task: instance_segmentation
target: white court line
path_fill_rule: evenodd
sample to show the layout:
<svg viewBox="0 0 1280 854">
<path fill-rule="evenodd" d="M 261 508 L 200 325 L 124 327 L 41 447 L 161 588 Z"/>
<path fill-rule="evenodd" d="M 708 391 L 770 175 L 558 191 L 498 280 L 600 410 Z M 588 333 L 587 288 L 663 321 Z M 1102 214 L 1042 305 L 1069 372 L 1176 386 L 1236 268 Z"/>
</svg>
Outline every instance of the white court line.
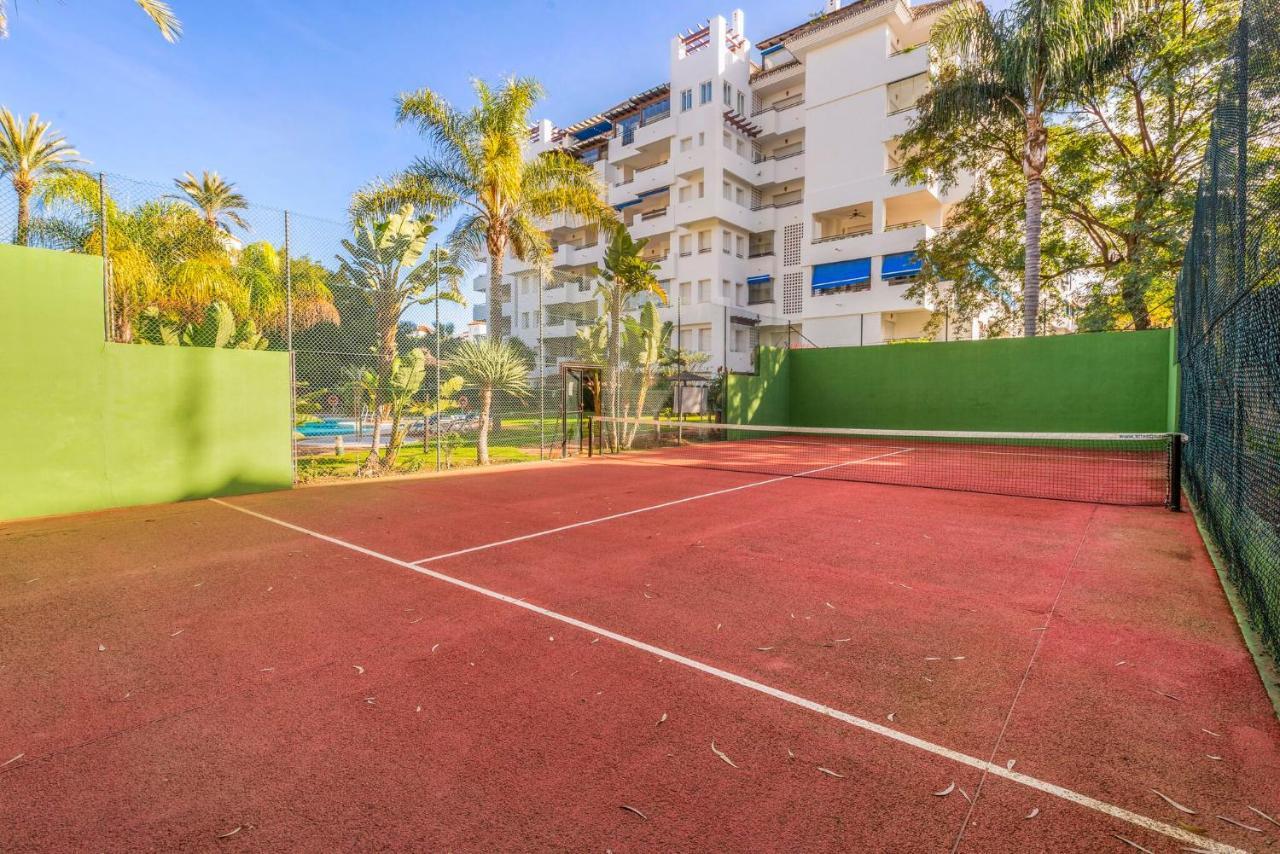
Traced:
<svg viewBox="0 0 1280 854">
<path fill-rule="evenodd" d="M 766 485 L 790 479 L 799 478 L 844 466 L 864 463 L 908 452 L 912 448 L 904 448 L 866 458 L 829 465 L 793 474 L 789 474 L 696 495 L 596 518 L 577 522 L 546 530 L 432 556 L 412 562 L 415 566 L 543 537 L 586 526 L 653 511 L 698 500 Z"/>
<path fill-rule="evenodd" d="M 388 556 L 367 548 L 261 513 L 213 497 L 212 502 L 273 524 L 481 595 L 614 641 L 697 671 L 952 761 L 1008 780 L 1199 848 L 1219 854 L 1248 854 L 1242 850 L 1104 802 L 1074 791 L 890 728 L 774 687 L 679 654 L 449 575 Z M 757 485 L 790 478 L 777 478 Z"/>
</svg>

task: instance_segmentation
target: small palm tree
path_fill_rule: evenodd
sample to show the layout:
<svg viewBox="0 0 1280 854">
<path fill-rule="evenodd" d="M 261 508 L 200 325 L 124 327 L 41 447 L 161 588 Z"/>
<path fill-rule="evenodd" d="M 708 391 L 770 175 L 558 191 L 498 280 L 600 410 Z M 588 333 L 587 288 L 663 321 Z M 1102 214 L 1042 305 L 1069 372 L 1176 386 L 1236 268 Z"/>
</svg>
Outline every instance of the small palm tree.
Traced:
<svg viewBox="0 0 1280 854">
<path fill-rule="evenodd" d="M 540 260 L 551 254 L 548 239 L 538 225 L 538 221 L 563 212 L 595 222 L 613 222 L 615 213 L 604 201 L 603 188 L 592 169 L 562 151 L 551 151 L 531 160 L 526 158 L 531 108 L 544 95 L 541 85 L 529 78 L 510 78 L 496 89 L 481 81 L 473 82 L 479 104 L 466 113 L 456 109 L 435 92 L 426 88 L 398 97 L 398 122 L 414 122 L 435 149 L 389 181 L 377 183 L 358 194 L 352 204 L 355 215 L 384 215 L 408 202 L 442 212 L 461 207 L 463 211 L 448 240 L 456 258 L 464 266 L 489 257 L 489 305 L 501 306 L 504 260 L 508 251 L 521 260 Z M 497 314 L 489 335 L 501 338 Z"/>
<path fill-rule="evenodd" d="M 434 230 L 430 217 L 415 217 L 414 206 L 406 205 L 392 216 L 379 222 L 362 222 L 354 230 L 353 239 L 341 242 L 347 255 L 338 257 L 340 282 L 367 299 L 372 310 L 378 338 L 375 353 L 377 383 L 373 390 L 371 405 L 374 421 L 370 453 L 359 470 L 360 475 L 378 475 L 385 468 L 379 454 L 382 409 L 386 402 L 383 391 L 389 388 L 396 354 L 396 330 L 402 315 L 411 306 L 428 304 L 438 299 L 466 304 L 455 279 L 446 279 L 443 270 L 439 277 L 450 285 L 448 290 L 437 286 L 435 257 L 431 263 L 420 263 L 427 251 L 427 243 Z"/>
<path fill-rule="evenodd" d="M 604 267 L 597 282 L 597 294 L 603 299 L 609 326 L 606 353 L 608 376 L 605 398 L 606 414 L 615 417 L 622 414 L 622 343 L 624 314 L 629 300 L 640 295 L 652 294 L 665 304 L 667 295 L 658 282 L 655 273 L 657 265 L 641 256 L 648 240 L 634 240 L 625 227 L 619 226 L 614 229 L 604 256 Z M 617 448 L 621 442 L 622 432 L 614 424 L 613 447 Z"/>
<path fill-rule="evenodd" d="M 53 176 L 73 170 L 74 164 L 80 163 L 78 153 L 61 134 L 52 131 L 51 123 L 41 121 L 36 113 L 29 115 L 24 122 L 6 108 L 0 108 L 0 176 L 9 178 L 16 193 L 18 208 L 15 242 L 19 245 L 29 245 L 31 221 L 30 204 L 32 195 L 41 181 Z"/>
<path fill-rule="evenodd" d="M 235 184 L 226 181 L 216 172 L 203 171 L 200 178 L 196 178 L 190 171 L 180 178 L 174 180 L 174 184 L 183 194 L 174 197 L 188 202 L 199 211 L 206 224 L 214 230 L 230 233 L 230 223 L 246 231 L 250 226 L 238 212 L 249 208 L 248 200 L 235 189 Z"/>
<path fill-rule="evenodd" d="M 972 124 L 1000 117 L 1024 128 L 1022 166 L 1026 181 L 1026 251 L 1023 301 L 1024 335 L 1036 335 L 1040 285 L 1040 240 L 1043 190 L 1042 177 L 1048 162 L 1048 117 L 1124 67 L 1144 42 L 1146 34 L 1133 24 L 1143 12 L 1139 0 L 1017 0 L 1008 8 L 993 17 L 982 4 L 954 4 L 934 27 L 929 40 L 941 56 L 961 58 L 946 67 L 930 92 L 921 99 L 917 119 L 903 139 L 904 146 Z"/>
<path fill-rule="evenodd" d="M 135 0 L 136 3 L 158 28 L 166 41 L 173 43 L 182 35 L 182 24 L 166 1 L 160 0 Z M 0 38 L 6 38 L 8 34 L 7 23 L 6 0 L 0 0 Z"/>
<path fill-rule="evenodd" d="M 528 377 L 530 366 L 518 349 L 509 341 L 486 338 L 461 343 L 443 366 L 462 379 L 466 385 L 477 388 L 480 394 L 479 420 L 477 434 L 477 460 L 480 465 L 489 465 L 489 437 L 495 393 L 521 397 L 529 393 Z"/>
</svg>

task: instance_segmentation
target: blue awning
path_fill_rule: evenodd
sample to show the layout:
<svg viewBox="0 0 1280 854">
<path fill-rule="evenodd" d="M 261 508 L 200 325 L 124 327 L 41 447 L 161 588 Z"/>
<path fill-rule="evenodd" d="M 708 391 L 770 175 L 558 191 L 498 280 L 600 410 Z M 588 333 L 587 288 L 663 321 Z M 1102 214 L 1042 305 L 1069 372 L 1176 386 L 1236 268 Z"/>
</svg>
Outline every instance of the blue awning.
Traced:
<svg viewBox="0 0 1280 854">
<path fill-rule="evenodd" d="M 871 276 L 871 258 L 866 258 L 816 265 L 813 270 L 812 289 L 817 290 L 824 290 L 845 287 L 869 281 Z"/>
<path fill-rule="evenodd" d="M 756 284 L 760 284 L 772 281 L 773 277 L 770 275 L 760 275 L 758 276 L 748 277 L 747 282 L 748 285 Z"/>
<path fill-rule="evenodd" d="M 615 209 L 620 211 L 628 207 L 639 204 L 643 200 L 640 198 L 637 198 L 614 205 Z"/>
<path fill-rule="evenodd" d="M 638 194 L 639 199 L 649 198 L 648 197 L 670 191 L 670 186 L 668 185 Z"/>
<path fill-rule="evenodd" d="M 882 260 L 881 277 L 886 279 L 890 278 L 917 275 L 922 269 L 922 262 L 913 251 L 883 256 Z"/>
<path fill-rule="evenodd" d="M 766 56 L 777 51 L 785 48 L 785 43 L 780 43 L 767 48 L 766 48 L 761 51 L 761 57 Z"/>
</svg>

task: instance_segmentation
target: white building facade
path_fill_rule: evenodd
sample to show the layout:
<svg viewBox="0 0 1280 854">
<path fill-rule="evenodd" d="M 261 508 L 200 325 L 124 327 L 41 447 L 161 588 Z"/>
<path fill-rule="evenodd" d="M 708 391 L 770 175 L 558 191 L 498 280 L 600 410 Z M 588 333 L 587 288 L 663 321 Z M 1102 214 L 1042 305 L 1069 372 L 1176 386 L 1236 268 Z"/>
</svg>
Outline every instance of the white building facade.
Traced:
<svg viewBox="0 0 1280 854">
<path fill-rule="evenodd" d="M 744 13 L 713 17 L 705 26 L 671 40 L 669 81 L 565 129 L 543 120 L 531 130 L 530 156 L 561 147 L 596 169 L 617 212 L 635 238 L 644 238 L 669 299 L 660 316 L 678 326 L 672 345 L 707 355 L 706 369 L 751 370 L 755 344 L 798 346 L 872 345 L 922 337 L 935 308 L 910 301 L 904 296 L 920 265 L 912 250 L 945 224 L 950 207 L 968 191 L 967 181 L 944 193 L 937 185 L 895 185 L 899 138 L 910 124 L 914 102 L 926 91 L 934 58 L 928 43 L 931 25 L 950 0 L 911 8 L 904 0 L 863 0 L 847 6 L 831 0 L 825 14 L 753 46 L 744 36 Z M 505 261 L 509 291 L 489 321 L 536 349 L 540 334 L 548 345 L 548 369 L 569 356 L 577 330 L 600 315 L 590 270 L 603 262 L 603 241 L 595 227 L 563 217 L 546 225 L 555 248 L 555 274 L 549 281 L 532 266 L 511 258 Z M 937 338 L 972 337 L 941 319 Z M 483 275 L 475 287 L 488 289 Z"/>
</svg>

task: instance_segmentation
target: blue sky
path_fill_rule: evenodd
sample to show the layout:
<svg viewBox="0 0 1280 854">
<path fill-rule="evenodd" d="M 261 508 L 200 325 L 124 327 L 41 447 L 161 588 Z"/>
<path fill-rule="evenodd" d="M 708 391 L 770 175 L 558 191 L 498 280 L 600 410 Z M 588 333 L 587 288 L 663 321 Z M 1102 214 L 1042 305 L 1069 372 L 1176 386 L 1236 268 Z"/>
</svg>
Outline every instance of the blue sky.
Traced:
<svg viewBox="0 0 1280 854">
<path fill-rule="evenodd" d="M 630 3 L 572 0 L 475 0 L 464 2 L 405 0 L 170 0 L 186 31 L 180 43 L 169 45 L 130 0 L 11 0 L 10 39 L 0 42 L 0 104 L 20 114 L 36 112 L 53 121 L 95 169 L 165 185 L 184 171 L 215 170 L 236 183 L 250 202 L 340 221 L 351 193 L 372 178 L 406 166 L 424 147 L 412 129 L 393 123 L 393 98 L 402 91 L 431 86 L 462 107 L 471 104 L 469 80 L 516 73 L 539 78 L 549 93 L 536 115 L 567 125 L 667 79 L 669 38 L 714 14 L 730 15 L 735 4 L 710 0 L 648 0 Z M 745 4 L 748 36 L 755 42 L 808 19 L 824 0 L 756 0 Z"/>
</svg>

